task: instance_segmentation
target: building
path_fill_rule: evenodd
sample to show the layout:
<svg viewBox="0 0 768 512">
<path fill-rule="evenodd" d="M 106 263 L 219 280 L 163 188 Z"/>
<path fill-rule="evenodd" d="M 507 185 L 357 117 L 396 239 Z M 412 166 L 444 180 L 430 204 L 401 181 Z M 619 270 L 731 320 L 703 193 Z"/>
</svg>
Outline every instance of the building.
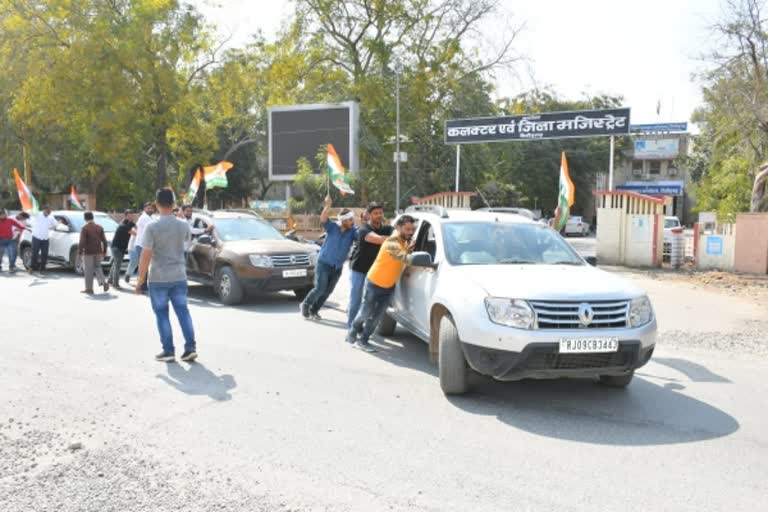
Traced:
<svg viewBox="0 0 768 512">
<path fill-rule="evenodd" d="M 676 215 L 683 224 L 691 224 L 696 220 L 690 211 L 696 200 L 691 191 L 691 178 L 680 157 L 688 154 L 691 138 L 685 122 L 660 125 L 636 125 L 632 127 L 632 148 L 623 154 L 615 169 L 614 182 L 614 189 L 629 191 L 651 196 L 665 196 L 669 198 L 665 207 L 665 215 Z M 664 131 L 670 128 L 683 128 L 683 131 Z"/>
</svg>

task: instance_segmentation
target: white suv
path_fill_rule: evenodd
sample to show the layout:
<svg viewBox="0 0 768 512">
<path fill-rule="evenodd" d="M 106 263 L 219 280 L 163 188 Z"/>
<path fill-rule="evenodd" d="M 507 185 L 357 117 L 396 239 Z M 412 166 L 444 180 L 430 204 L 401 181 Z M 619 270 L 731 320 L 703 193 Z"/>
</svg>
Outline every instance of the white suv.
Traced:
<svg viewBox="0 0 768 512">
<path fill-rule="evenodd" d="M 49 262 L 59 264 L 74 270 L 79 274 L 83 274 L 82 258 L 78 251 L 80 232 L 85 223 L 82 211 L 66 210 L 52 211 L 51 215 L 57 220 L 57 227 L 49 233 Z M 107 240 L 110 245 L 118 224 L 107 213 L 94 211 L 94 221 L 103 227 Z M 32 255 L 32 240 L 31 231 L 27 230 L 23 233 L 20 244 L 20 256 L 25 267 L 29 269 L 31 265 Z M 102 261 L 102 267 L 110 267 L 112 259 L 110 250 Z M 126 255 L 122 264 L 127 264 L 129 259 Z M 30 221 L 34 223 L 34 216 Z"/>
<path fill-rule="evenodd" d="M 655 348 L 656 324 L 651 304 L 644 291 L 621 278 L 589 265 L 552 229 L 521 216 L 488 212 L 446 210 L 427 207 L 412 207 L 406 212 L 418 220 L 415 250 L 394 294 L 392 305 L 379 326 L 379 334 L 390 336 L 398 323 L 429 344 L 430 358 L 438 361 L 441 389 L 447 394 L 464 393 L 468 387 L 468 369 L 501 380 L 532 378 L 590 377 L 610 386 L 625 387 L 630 383 L 635 370 L 648 362 Z"/>
</svg>

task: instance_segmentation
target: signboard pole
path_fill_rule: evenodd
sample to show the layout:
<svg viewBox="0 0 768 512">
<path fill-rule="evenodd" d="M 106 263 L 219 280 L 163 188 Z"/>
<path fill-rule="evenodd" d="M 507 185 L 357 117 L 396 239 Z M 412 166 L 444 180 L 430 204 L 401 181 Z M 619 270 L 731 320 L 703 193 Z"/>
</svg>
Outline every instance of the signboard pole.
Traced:
<svg viewBox="0 0 768 512">
<path fill-rule="evenodd" d="M 611 135 L 610 138 L 610 149 L 609 172 L 609 179 L 608 190 L 612 192 L 614 188 L 613 184 L 614 180 L 614 162 L 615 140 L 615 136 Z"/>
<path fill-rule="evenodd" d="M 455 192 L 459 192 L 460 172 L 460 156 L 461 152 L 460 151 L 461 145 L 457 143 L 456 148 L 456 165 L 455 188 Z"/>
<path fill-rule="evenodd" d="M 396 161 L 396 195 L 395 212 L 399 211 L 400 207 L 400 70 L 397 68 L 396 73 L 396 152 L 397 156 Z"/>
</svg>

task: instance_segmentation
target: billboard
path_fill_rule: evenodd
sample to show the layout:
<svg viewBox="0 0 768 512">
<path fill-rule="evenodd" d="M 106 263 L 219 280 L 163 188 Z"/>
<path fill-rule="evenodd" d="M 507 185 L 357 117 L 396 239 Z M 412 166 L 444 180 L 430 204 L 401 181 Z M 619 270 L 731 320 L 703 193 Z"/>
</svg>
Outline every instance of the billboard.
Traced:
<svg viewBox="0 0 768 512">
<path fill-rule="evenodd" d="M 445 124 L 445 144 L 460 144 L 522 140 L 550 139 L 628 134 L 630 125 L 630 108 L 555 112 L 527 115 L 474 118 L 447 120 Z"/>
<path fill-rule="evenodd" d="M 621 185 L 616 186 L 616 190 L 622 190 L 634 192 L 641 194 L 654 196 L 658 195 L 675 196 L 682 196 L 684 190 L 685 182 L 681 180 L 673 180 L 669 181 L 655 181 L 651 182 L 635 181 L 628 181 Z"/>
<path fill-rule="evenodd" d="M 273 181 L 292 181 L 298 172 L 297 161 L 302 157 L 308 159 L 316 171 L 316 156 L 322 145 L 333 144 L 345 168 L 353 173 L 357 173 L 359 160 L 358 143 L 359 109 L 357 102 L 347 102 L 338 104 L 315 104 L 271 107 L 268 114 L 269 178 Z"/>
<path fill-rule="evenodd" d="M 630 132 L 648 133 L 669 132 L 687 132 L 687 122 L 677 122 L 673 123 L 665 123 L 643 124 L 630 125 Z"/>
<path fill-rule="evenodd" d="M 679 139 L 639 139 L 634 141 L 634 159 L 672 159 L 677 157 L 679 153 Z"/>
</svg>

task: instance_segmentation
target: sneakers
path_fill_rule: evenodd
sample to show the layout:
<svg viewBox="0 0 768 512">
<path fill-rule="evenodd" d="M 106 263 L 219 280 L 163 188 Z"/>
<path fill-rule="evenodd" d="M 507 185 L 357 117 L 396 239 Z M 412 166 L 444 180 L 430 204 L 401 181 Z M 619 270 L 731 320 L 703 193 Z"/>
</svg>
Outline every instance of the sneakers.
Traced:
<svg viewBox="0 0 768 512">
<path fill-rule="evenodd" d="M 354 348 L 370 353 L 376 352 L 376 350 L 371 344 L 366 341 L 357 341 L 353 346 Z"/>
<path fill-rule="evenodd" d="M 317 321 L 322 321 L 322 317 L 317 313 L 311 313 L 310 316 L 310 320 Z"/>
<path fill-rule="evenodd" d="M 130 285 L 130 276 L 126 274 L 124 278 L 125 282 Z"/>
<path fill-rule="evenodd" d="M 103 289 L 105 293 L 109 291 L 110 286 L 108 282 L 106 280 L 103 285 Z"/>
<path fill-rule="evenodd" d="M 155 356 L 155 360 L 157 361 L 164 362 L 172 362 L 175 360 L 175 356 L 173 353 L 165 352 L 161 352 Z"/>
<path fill-rule="evenodd" d="M 300 310 L 301 314 L 304 319 L 309 319 L 310 317 L 309 306 L 305 303 L 302 302 L 300 305 Z"/>
<path fill-rule="evenodd" d="M 89 295 L 93 295 L 94 293 L 94 291 L 92 290 L 83 290 L 79 293 L 81 293 Z"/>
<path fill-rule="evenodd" d="M 357 336 L 355 333 L 349 332 L 346 336 L 345 341 L 353 345 L 357 342 Z"/>
<path fill-rule="evenodd" d="M 181 355 L 181 360 L 185 362 L 193 362 L 197 357 L 197 353 L 194 351 L 186 351 Z"/>
</svg>

